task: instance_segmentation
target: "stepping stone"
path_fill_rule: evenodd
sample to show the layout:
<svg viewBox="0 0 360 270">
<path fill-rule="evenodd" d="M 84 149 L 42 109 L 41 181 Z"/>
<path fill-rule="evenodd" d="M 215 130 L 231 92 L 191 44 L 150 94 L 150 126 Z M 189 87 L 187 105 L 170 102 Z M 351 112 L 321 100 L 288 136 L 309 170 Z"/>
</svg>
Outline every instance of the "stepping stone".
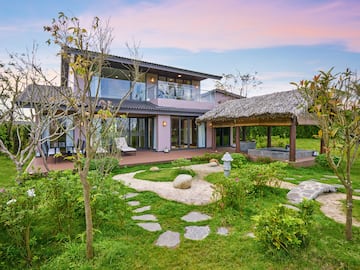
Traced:
<svg viewBox="0 0 360 270">
<path fill-rule="evenodd" d="M 148 231 L 153 232 L 157 231 L 161 231 L 162 229 L 159 223 L 154 223 L 151 222 L 147 223 L 137 223 L 137 225 Z"/>
<path fill-rule="evenodd" d="M 223 227 L 219 227 L 217 230 L 217 234 L 220 235 L 227 236 L 229 234 L 229 230 L 227 228 Z"/>
<path fill-rule="evenodd" d="M 170 248 L 174 248 L 180 244 L 180 233 L 177 232 L 167 231 L 163 233 L 159 236 L 159 237 L 155 244 L 157 246 L 167 247 Z"/>
<path fill-rule="evenodd" d="M 128 205 L 133 206 L 139 206 L 140 204 L 140 202 L 138 201 L 131 201 L 127 202 Z"/>
<path fill-rule="evenodd" d="M 189 226 L 185 227 L 185 232 L 184 237 L 191 240 L 202 240 L 206 238 L 209 234 L 210 232 L 210 228 L 207 224 L 207 226 Z"/>
<path fill-rule="evenodd" d="M 287 177 L 282 180 L 288 181 L 295 180 L 297 179 L 291 177 Z"/>
<path fill-rule="evenodd" d="M 282 204 L 282 206 L 287 207 L 285 208 L 291 209 L 298 212 L 299 210 L 300 212 L 300 209 L 292 205 L 286 204 Z"/>
<path fill-rule="evenodd" d="M 211 217 L 205 214 L 203 214 L 199 212 L 193 211 L 182 217 L 181 219 L 188 222 L 198 222 L 207 220 L 211 219 Z"/>
<path fill-rule="evenodd" d="M 149 211 L 151 208 L 151 206 L 143 206 L 145 207 L 138 208 L 134 210 L 133 211 L 133 212 L 137 213 L 146 212 L 144 211 Z"/>
<path fill-rule="evenodd" d="M 322 175 L 326 178 L 334 179 L 338 179 L 338 177 L 334 175 Z"/>
<path fill-rule="evenodd" d="M 128 193 L 122 196 L 123 199 L 127 199 L 135 197 L 140 194 L 138 193 Z"/>
<path fill-rule="evenodd" d="M 144 215 L 136 216 L 132 216 L 132 219 L 135 220 L 150 221 L 157 221 L 157 219 L 154 215 L 150 214 L 146 214 Z"/>
<path fill-rule="evenodd" d="M 360 193 L 360 189 L 354 189 L 354 192 L 359 193 Z M 343 187 L 343 186 L 342 185 L 342 187 Z"/>
<path fill-rule="evenodd" d="M 246 236 L 251 238 L 255 238 L 255 234 L 252 232 L 250 232 L 246 234 Z"/>
</svg>

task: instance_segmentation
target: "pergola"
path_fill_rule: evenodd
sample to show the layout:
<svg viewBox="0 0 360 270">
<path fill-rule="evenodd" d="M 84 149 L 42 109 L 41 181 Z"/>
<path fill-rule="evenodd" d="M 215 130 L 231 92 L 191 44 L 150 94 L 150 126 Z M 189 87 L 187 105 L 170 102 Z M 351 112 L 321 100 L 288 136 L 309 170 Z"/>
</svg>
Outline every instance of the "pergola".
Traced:
<svg viewBox="0 0 360 270">
<path fill-rule="evenodd" d="M 227 101 L 219 105 L 212 110 L 199 117 L 197 120 L 198 123 L 207 122 L 213 131 L 213 137 L 212 146 L 215 151 L 216 146 L 215 137 L 215 128 L 226 127 L 236 127 L 236 152 L 240 152 L 240 127 L 257 126 L 268 126 L 268 147 L 271 147 L 271 126 L 288 126 L 290 129 L 290 142 L 289 161 L 296 161 L 296 129 L 297 125 L 316 125 L 316 121 L 311 116 L 308 111 L 308 107 L 306 102 L 297 90 L 292 91 L 280 92 L 254 97 Z"/>
</svg>

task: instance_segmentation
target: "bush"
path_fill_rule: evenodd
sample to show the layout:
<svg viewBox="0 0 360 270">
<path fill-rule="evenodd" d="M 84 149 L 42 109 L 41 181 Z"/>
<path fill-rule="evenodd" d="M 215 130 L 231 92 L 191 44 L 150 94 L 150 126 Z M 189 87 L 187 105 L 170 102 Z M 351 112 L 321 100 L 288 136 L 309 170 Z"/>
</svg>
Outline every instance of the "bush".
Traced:
<svg viewBox="0 0 360 270">
<path fill-rule="evenodd" d="M 247 195 L 252 192 L 253 188 L 253 184 L 245 179 L 240 179 L 237 177 L 228 177 L 228 178 L 222 175 L 218 181 L 215 185 L 213 196 L 218 199 L 216 205 L 220 210 L 224 210 L 224 208 L 231 208 L 235 210 L 240 211 L 245 208 L 246 199 Z"/>
<path fill-rule="evenodd" d="M 210 161 L 211 159 L 215 159 L 221 161 L 222 156 L 223 158 L 224 153 L 205 153 L 204 155 L 200 156 L 196 156 L 192 157 L 191 161 L 198 163 L 206 163 Z"/>
<path fill-rule="evenodd" d="M 248 157 L 245 156 L 245 155 L 238 153 L 235 153 L 231 154 L 232 159 L 233 157 L 232 166 L 234 169 L 239 168 L 243 165 L 247 163 L 248 163 Z"/>
<path fill-rule="evenodd" d="M 171 162 L 172 166 L 181 168 L 187 166 L 191 164 L 191 161 L 188 159 L 184 158 L 181 158 L 177 159 Z"/>
<path fill-rule="evenodd" d="M 324 168 L 328 168 L 326 169 L 330 168 L 330 166 L 327 159 L 326 154 L 321 154 L 315 157 L 315 159 L 316 165 L 317 163 L 320 167 Z M 332 158 L 335 164 L 339 164 L 338 163 L 340 160 L 340 158 L 336 156 L 333 156 Z"/>
<path fill-rule="evenodd" d="M 90 170 L 95 170 L 99 172 L 100 172 L 101 175 L 106 175 L 110 173 L 119 168 L 119 161 L 117 158 L 109 157 L 105 157 L 103 158 L 96 158 L 91 160 L 90 163 Z M 84 164 L 85 160 L 86 159 L 83 159 L 82 164 Z"/>
<path fill-rule="evenodd" d="M 255 234 L 257 241 L 261 242 L 268 251 L 272 252 L 282 250 L 289 253 L 291 250 L 306 246 L 308 239 L 310 221 L 312 213 L 313 212 L 309 211 L 311 203 L 305 203 L 307 206 L 303 208 L 301 207 L 299 211 L 293 210 L 281 205 L 266 211 L 259 215 L 253 217 L 255 228 Z"/>
</svg>

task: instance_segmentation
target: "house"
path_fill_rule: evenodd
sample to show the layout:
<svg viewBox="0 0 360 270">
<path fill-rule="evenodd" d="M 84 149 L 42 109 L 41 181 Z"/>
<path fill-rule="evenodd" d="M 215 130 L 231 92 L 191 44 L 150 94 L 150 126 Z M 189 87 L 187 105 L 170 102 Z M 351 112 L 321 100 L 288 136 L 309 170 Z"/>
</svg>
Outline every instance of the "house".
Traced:
<svg viewBox="0 0 360 270">
<path fill-rule="evenodd" d="M 205 93 L 201 88 L 201 82 L 206 79 L 220 80 L 221 76 L 169 66 L 143 61 L 139 61 L 139 70 L 145 74 L 136 83 L 131 95 L 122 103 L 116 123 L 117 136 L 126 138 L 128 145 L 137 149 L 144 149 L 157 151 L 212 147 L 212 129 L 204 123 L 197 125 L 195 119 L 225 100 L 240 98 L 241 96 L 217 89 Z M 91 92 L 95 94 L 95 85 L 101 85 L 98 94 L 100 99 L 114 103 L 122 99 L 130 87 L 129 72 L 125 67 L 133 64 L 133 59 L 111 55 L 107 55 L 107 64 L 104 68 L 101 75 L 92 79 L 94 86 Z M 62 77 L 61 82 L 62 87 L 73 89 L 74 75 L 69 72 L 69 62 L 63 58 L 61 62 Z M 68 152 L 76 140 L 76 129 L 73 134 L 61 136 L 53 147 L 66 146 Z M 218 135 L 228 137 L 221 142 L 226 146 L 230 146 L 230 129 L 224 132 L 221 128 Z M 82 52 L 72 48 L 67 48 L 67 52 L 72 56 L 65 59 L 73 59 Z M 71 125 L 71 121 L 63 124 Z M 125 114 L 126 118 L 119 116 Z"/>
</svg>

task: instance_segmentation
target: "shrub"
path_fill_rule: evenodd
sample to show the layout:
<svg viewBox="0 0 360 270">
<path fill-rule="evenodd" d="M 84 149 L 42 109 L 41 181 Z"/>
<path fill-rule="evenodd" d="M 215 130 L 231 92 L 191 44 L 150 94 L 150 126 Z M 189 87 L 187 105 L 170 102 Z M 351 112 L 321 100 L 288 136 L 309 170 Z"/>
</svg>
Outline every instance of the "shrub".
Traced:
<svg viewBox="0 0 360 270">
<path fill-rule="evenodd" d="M 326 155 L 327 154 L 321 154 L 317 156 L 316 155 L 315 159 L 316 165 L 317 163 L 320 167 L 325 168 L 330 168 Z M 332 158 L 335 164 L 339 164 L 338 163 L 340 160 L 341 159 L 337 156 L 333 156 Z"/>
<path fill-rule="evenodd" d="M 222 210 L 225 208 L 231 208 L 235 210 L 240 211 L 244 208 L 246 202 L 246 198 L 248 194 L 252 192 L 253 186 L 251 182 L 247 181 L 247 179 L 240 179 L 237 177 L 228 177 L 228 178 L 222 175 L 218 181 L 215 185 L 214 193 L 213 194 L 214 198 L 219 199 L 216 204 L 218 208 Z"/>
<path fill-rule="evenodd" d="M 239 168 L 243 165 L 247 163 L 248 163 L 248 159 L 245 155 L 238 153 L 235 153 L 231 154 L 231 155 L 233 159 L 232 164 L 232 166 L 234 169 Z"/>
<path fill-rule="evenodd" d="M 177 159 L 171 162 L 172 166 L 181 168 L 187 166 L 191 164 L 191 161 L 188 159 L 184 158 L 181 158 Z"/>
<path fill-rule="evenodd" d="M 96 158 L 91 160 L 90 163 L 90 170 L 95 170 L 99 172 L 100 172 L 101 175 L 106 175 L 110 173 L 119 168 L 119 161 L 117 158 L 111 157 L 104 157 L 102 158 Z M 82 164 L 84 164 L 85 160 L 86 159 L 83 159 Z"/>
<path fill-rule="evenodd" d="M 191 159 L 193 162 L 206 163 L 210 161 L 212 159 L 216 159 L 220 161 L 224 154 L 225 153 L 206 153 L 203 155 L 199 156 L 195 156 Z"/>
<path fill-rule="evenodd" d="M 309 221 L 312 213 L 310 211 L 304 212 L 304 209 L 297 211 L 286 207 L 282 205 L 276 207 L 265 211 L 261 214 L 253 217 L 255 228 L 255 234 L 257 241 L 261 242 L 264 246 L 266 248 L 271 252 L 282 250 L 287 252 L 297 248 L 304 247 L 308 242 Z"/>
</svg>

